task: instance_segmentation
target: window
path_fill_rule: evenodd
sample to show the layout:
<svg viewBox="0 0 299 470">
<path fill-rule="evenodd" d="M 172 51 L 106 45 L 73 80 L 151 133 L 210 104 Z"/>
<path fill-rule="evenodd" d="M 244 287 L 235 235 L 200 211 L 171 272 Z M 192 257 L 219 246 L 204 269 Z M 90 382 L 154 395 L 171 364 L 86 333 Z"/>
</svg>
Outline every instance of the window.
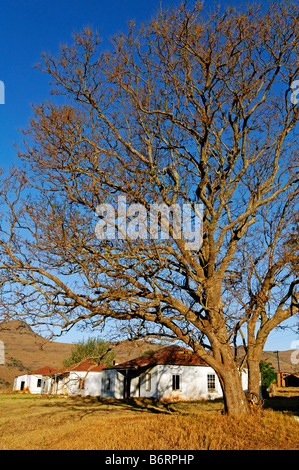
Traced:
<svg viewBox="0 0 299 470">
<path fill-rule="evenodd" d="M 40 379 L 39 377 L 37 380 L 37 386 L 38 388 L 41 387 L 42 381 L 41 377 Z"/>
<path fill-rule="evenodd" d="M 147 373 L 145 377 L 146 389 L 146 391 L 150 391 L 151 389 L 151 374 L 149 373 Z"/>
<path fill-rule="evenodd" d="M 216 383 L 215 374 L 208 374 L 207 377 L 207 387 L 209 392 L 216 391 Z"/>
<path fill-rule="evenodd" d="M 180 390 L 181 388 L 181 376 L 177 374 L 174 374 L 172 377 L 172 389 L 175 390 Z"/>
</svg>

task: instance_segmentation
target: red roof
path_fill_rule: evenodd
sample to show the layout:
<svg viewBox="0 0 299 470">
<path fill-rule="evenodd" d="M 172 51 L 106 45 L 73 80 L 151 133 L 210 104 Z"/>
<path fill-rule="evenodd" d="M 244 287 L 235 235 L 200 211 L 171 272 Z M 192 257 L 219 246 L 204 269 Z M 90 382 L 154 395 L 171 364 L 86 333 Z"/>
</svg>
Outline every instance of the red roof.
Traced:
<svg viewBox="0 0 299 470">
<path fill-rule="evenodd" d="M 79 371 L 89 372 L 87 371 L 93 372 L 97 372 L 101 371 L 106 367 L 102 365 L 90 360 L 84 360 L 79 363 L 69 366 L 58 371 L 55 372 L 58 373 L 62 373 L 74 371 L 80 372 Z"/>
<path fill-rule="evenodd" d="M 57 372 L 57 370 L 52 367 L 48 366 L 44 366 L 44 367 L 37 369 L 29 373 L 29 375 L 46 375 L 44 376 L 50 375 Z"/>
<path fill-rule="evenodd" d="M 192 351 L 182 347 L 173 345 L 157 350 L 157 351 L 117 365 L 111 367 L 116 368 L 134 368 L 150 366 L 161 364 L 186 365 L 201 365 L 206 367 L 207 363 Z"/>
</svg>

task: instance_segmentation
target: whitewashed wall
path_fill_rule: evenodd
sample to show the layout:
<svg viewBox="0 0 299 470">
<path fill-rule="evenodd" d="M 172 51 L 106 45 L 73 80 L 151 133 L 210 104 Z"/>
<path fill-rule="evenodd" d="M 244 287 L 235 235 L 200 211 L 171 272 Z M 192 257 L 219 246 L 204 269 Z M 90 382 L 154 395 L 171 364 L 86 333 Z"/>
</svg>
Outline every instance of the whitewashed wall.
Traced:
<svg viewBox="0 0 299 470">
<path fill-rule="evenodd" d="M 24 382 L 24 387 L 25 391 L 27 389 L 30 393 L 35 394 L 41 393 L 41 386 L 38 387 L 38 380 L 40 380 L 42 384 L 44 378 L 46 378 L 42 375 L 37 375 L 25 374 L 15 378 L 14 383 L 13 390 L 16 391 L 20 391 L 21 389 L 21 383 Z"/>
<path fill-rule="evenodd" d="M 27 388 L 28 388 L 28 374 L 24 375 L 18 376 L 14 379 L 14 384 L 13 389 L 14 391 L 18 391 L 21 390 L 21 383 L 24 382 L 24 389 Z"/>
<path fill-rule="evenodd" d="M 181 400 L 213 399 L 222 397 L 222 392 L 218 377 L 215 372 L 211 367 L 193 366 L 181 366 L 173 365 L 167 366 L 159 365 L 159 370 L 157 386 L 157 394 L 158 398 Z M 207 380 L 208 374 L 215 376 L 215 391 L 208 391 Z M 173 375 L 179 375 L 180 379 L 180 390 L 172 390 L 172 379 Z"/>
<path fill-rule="evenodd" d="M 215 372 L 211 367 L 195 366 L 167 365 L 158 365 L 153 368 L 141 376 L 138 384 L 138 378 L 131 381 L 131 392 L 132 396 L 138 396 L 138 392 L 142 397 L 151 397 L 159 399 L 176 400 L 190 400 L 213 399 L 222 397 L 222 391 L 219 380 Z M 207 378 L 208 374 L 215 376 L 215 391 L 209 391 L 208 388 Z M 173 391 L 173 375 L 179 376 L 179 389 Z M 150 373 L 150 379 L 146 376 Z"/>
<path fill-rule="evenodd" d="M 211 400 L 224 397 L 218 376 L 212 368 L 208 366 L 191 366 L 169 365 L 159 365 L 158 368 L 156 384 L 156 395 L 158 399 L 189 400 Z M 180 390 L 172 390 L 172 379 L 173 375 L 180 375 Z M 209 390 L 208 388 L 208 376 L 215 376 L 215 390 Z M 247 373 L 242 373 L 242 383 L 244 391 L 247 391 L 248 384 Z"/>
<path fill-rule="evenodd" d="M 102 372 L 97 372 L 73 371 L 68 374 L 62 378 L 58 380 L 58 382 L 52 379 L 50 384 L 45 384 L 44 389 L 47 389 L 47 393 L 69 396 L 74 396 L 78 395 L 83 396 L 101 396 Z M 84 381 L 84 386 L 82 389 L 82 381 Z"/>
</svg>

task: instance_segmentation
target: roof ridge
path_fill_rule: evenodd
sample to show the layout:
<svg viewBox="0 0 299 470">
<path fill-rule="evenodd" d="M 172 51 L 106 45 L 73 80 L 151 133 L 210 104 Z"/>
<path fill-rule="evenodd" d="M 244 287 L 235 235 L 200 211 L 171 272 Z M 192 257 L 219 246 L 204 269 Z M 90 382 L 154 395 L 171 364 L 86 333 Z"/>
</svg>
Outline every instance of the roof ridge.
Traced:
<svg viewBox="0 0 299 470">
<path fill-rule="evenodd" d="M 204 360 L 199 357 L 195 352 L 187 348 L 177 345 L 170 345 L 153 352 L 119 364 L 109 367 L 112 368 L 128 368 L 145 367 L 150 365 L 167 364 L 194 365 L 201 365 L 206 366 L 207 364 Z"/>
<path fill-rule="evenodd" d="M 89 365 L 89 368 L 87 369 L 81 369 L 81 371 L 91 371 L 96 368 L 99 368 L 104 369 L 105 367 L 104 365 L 100 364 L 95 361 L 93 361 L 90 359 L 84 359 L 81 361 L 76 363 L 69 366 L 67 366 L 57 371 L 57 373 L 71 372 L 74 371 L 80 371 L 80 366 L 84 365 L 86 362 L 86 366 Z"/>
<path fill-rule="evenodd" d="M 57 369 L 51 366 L 43 366 L 37 369 L 34 369 L 34 370 L 28 373 L 28 375 L 43 375 L 42 372 L 47 372 L 50 374 L 57 372 Z M 45 373 L 44 375 L 48 375 L 49 374 Z"/>
</svg>

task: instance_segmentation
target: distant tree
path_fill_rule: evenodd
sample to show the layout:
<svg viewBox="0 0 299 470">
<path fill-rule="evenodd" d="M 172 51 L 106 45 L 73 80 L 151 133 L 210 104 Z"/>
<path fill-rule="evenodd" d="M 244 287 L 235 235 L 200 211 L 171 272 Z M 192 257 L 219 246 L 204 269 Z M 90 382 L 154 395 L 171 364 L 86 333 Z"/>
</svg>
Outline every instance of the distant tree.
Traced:
<svg viewBox="0 0 299 470">
<path fill-rule="evenodd" d="M 115 355 L 110 346 L 100 338 L 98 337 L 96 338 L 88 338 L 85 342 L 84 340 L 77 343 L 76 344 L 71 353 L 71 356 L 63 361 L 64 366 L 69 366 L 80 362 L 88 359 L 101 364 L 108 366 L 112 365 Z"/>
<path fill-rule="evenodd" d="M 262 390 L 264 391 L 273 383 L 277 380 L 277 375 L 273 366 L 272 363 L 266 362 L 268 361 L 261 360 L 260 362 L 260 366 L 261 382 Z"/>
<path fill-rule="evenodd" d="M 156 351 L 154 349 L 150 349 L 145 351 L 141 354 L 141 356 L 145 356 L 151 354 L 152 354 Z"/>
</svg>

